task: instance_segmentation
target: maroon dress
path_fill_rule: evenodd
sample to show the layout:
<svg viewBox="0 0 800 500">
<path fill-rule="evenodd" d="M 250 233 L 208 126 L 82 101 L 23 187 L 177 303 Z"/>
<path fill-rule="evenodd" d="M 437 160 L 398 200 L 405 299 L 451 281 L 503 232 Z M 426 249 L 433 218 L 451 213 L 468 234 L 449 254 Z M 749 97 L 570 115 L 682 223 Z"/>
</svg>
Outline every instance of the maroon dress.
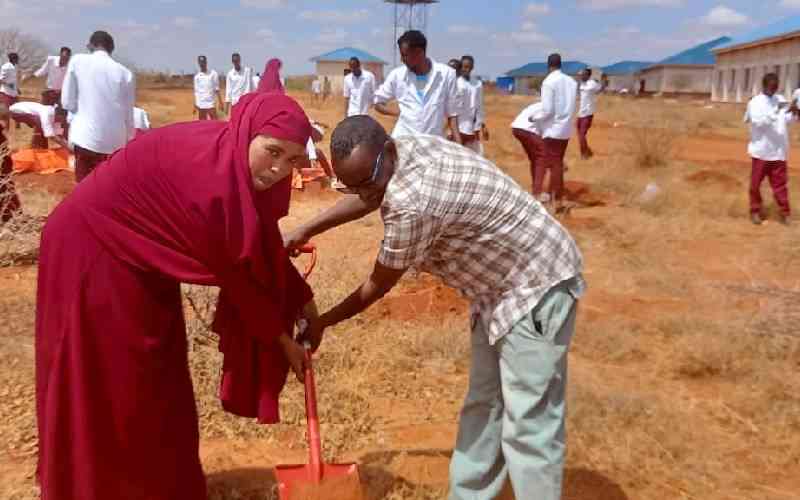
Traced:
<svg viewBox="0 0 800 500">
<path fill-rule="evenodd" d="M 42 237 L 36 323 L 36 388 L 39 437 L 38 475 L 44 500 L 205 500 L 205 481 L 198 455 L 198 423 L 187 357 L 187 343 L 179 284 L 183 282 L 222 287 L 215 324 L 225 358 L 221 396 L 226 410 L 270 423 L 278 420 L 277 401 L 289 367 L 276 341 L 312 295 L 284 250 L 276 219 L 288 210 L 287 182 L 261 194 L 254 191 L 247 160 L 249 142 L 259 133 L 304 144 L 310 135 L 310 126 L 301 108 L 286 96 L 249 94 L 236 106 L 230 122 L 196 122 L 160 128 L 133 140 L 86 178 L 49 218 Z"/>
</svg>

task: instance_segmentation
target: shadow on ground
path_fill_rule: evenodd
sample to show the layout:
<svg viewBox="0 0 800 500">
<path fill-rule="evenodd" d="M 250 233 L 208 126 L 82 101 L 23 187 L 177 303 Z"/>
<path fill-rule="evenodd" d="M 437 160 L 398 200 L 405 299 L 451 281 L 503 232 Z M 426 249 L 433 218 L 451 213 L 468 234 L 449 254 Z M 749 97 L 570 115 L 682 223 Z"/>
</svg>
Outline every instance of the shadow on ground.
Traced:
<svg viewBox="0 0 800 500">
<path fill-rule="evenodd" d="M 435 485 L 414 483 L 398 475 L 392 468 L 398 459 L 408 459 L 449 461 L 452 451 L 444 449 L 422 449 L 418 450 L 398 450 L 367 453 L 359 458 L 359 472 L 365 496 L 364 500 L 381 500 L 389 496 L 393 498 L 433 499 L 446 498 L 445 477 L 441 477 L 441 484 Z M 275 476 L 271 468 L 245 468 L 216 473 L 208 476 L 209 500 L 266 500 L 277 499 L 277 488 Z M 628 496 L 620 485 L 599 472 L 583 468 L 569 468 L 565 471 L 563 500 L 629 500 Z M 516 500 L 509 485 L 499 500 Z M 516 497 L 520 500 L 530 498 L 525 495 Z"/>
</svg>

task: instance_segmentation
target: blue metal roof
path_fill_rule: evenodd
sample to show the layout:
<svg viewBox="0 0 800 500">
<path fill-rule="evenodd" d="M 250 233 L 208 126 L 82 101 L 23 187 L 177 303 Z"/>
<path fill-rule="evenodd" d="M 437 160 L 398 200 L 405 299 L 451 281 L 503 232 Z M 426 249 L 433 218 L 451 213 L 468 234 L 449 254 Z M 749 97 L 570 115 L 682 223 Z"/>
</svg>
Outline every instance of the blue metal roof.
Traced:
<svg viewBox="0 0 800 500">
<path fill-rule="evenodd" d="M 652 62 L 632 61 L 621 61 L 614 64 L 609 65 L 602 68 L 601 67 L 603 74 L 611 76 L 632 74 L 637 72 L 643 68 L 652 65 Z"/>
<path fill-rule="evenodd" d="M 762 40 L 770 39 L 800 32 L 800 16 L 794 16 L 757 29 L 741 36 L 735 37 L 729 42 L 714 48 L 714 52 L 734 47 L 758 42 Z"/>
<path fill-rule="evenodd" d="M 548 74 L 548 67 L 546 62 L 540 62 L 536 63 L 531 63 L 521 67 L 511 70 L 506 73 L 506 76 L 515 77 L 527 77 L 544 76 Z M 564 61 L 562 64 L 562 71 L 567 74 L 575 74 L 589 66 L 588 64 L 578 61 Z"/>
<path fill-rule="evenodd" d="M 699 66 L 703 65 L 714 66 L 716 59 L 715 55 L 711 50 L 716 47 L 731 41 L 730 37 L 724 36 L 688 49 L 649 66 L 647 68 L 669 65 L 695 65 Z"/>
<path fill-rule="evenodd" d="M 362 50 L 350 47 L 346 47 L 329 52 L 313 58 L 310 60 L 313 62 L 336 62 L 349 61 L 352 57 L 356 57 L 363 63 L 371 62 L 372 63 L 380 63 L 385 65 L 389 63 L 377 57 Z"/>
</svg>

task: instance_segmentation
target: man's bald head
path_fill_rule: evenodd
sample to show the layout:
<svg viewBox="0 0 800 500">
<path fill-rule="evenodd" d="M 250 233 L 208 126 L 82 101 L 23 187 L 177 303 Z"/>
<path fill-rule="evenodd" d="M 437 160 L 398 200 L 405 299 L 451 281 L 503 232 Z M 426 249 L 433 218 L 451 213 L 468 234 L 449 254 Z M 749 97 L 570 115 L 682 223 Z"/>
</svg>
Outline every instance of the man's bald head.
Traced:
<svg viewBox="0 0 800 500">
<path fill-rule="evenodd" d="M 347 161 L 356 149 L 365 150 L 369 153 L 376 156 L 383 148 L 389 137 L 383 127 L 372 117 L 364 115 L 348 117 L 338 125 L 332 134 L 331 145 L 332 160 L 337 171 L 337 176 L 356 179 L 364 177 L 372 170 L 373 165 Z"/>
</svg>

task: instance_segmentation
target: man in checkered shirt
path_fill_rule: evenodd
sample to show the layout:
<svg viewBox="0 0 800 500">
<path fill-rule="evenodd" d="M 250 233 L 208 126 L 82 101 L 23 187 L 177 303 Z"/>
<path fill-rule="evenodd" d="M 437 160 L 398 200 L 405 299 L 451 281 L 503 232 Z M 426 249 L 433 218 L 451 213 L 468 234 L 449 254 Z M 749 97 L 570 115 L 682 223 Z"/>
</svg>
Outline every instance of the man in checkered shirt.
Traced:
<svg viewBox="0 0 800 500">
<path fill-rule="evenodd" d="M 536 200 L 490 162 L 467 149 L 439 137 L 420 135 L 391 139 L 375 120 L 364 115 L 345 119 L 333 133 L 331 149 L 334 169 L 349 196 L 286 238 L 287 248 L 296 248 L 315 235 L 364 216 L 380 208 L 385 227 L 384 239 L 371 277 L 345 300 L 320 317 L 319 331 L 359 314 L 389 291 L 409 268 L 432 273 L 471 299 L 472 359 L 469 389 L 461 416 L 457 441 L 450 468 L 450 499 L 491 499 L 499 495 L 508 475 L 518 498 L 553 500 L 560 499 L 565 447 L 565 394 L 567 371 L 567 353 L 574 328 L 578 300 L 584 290 L 581 255 L 572 237 Z M 321 342 L 321 333 L 310 339 L 315 349 Z"/>
</svg>

